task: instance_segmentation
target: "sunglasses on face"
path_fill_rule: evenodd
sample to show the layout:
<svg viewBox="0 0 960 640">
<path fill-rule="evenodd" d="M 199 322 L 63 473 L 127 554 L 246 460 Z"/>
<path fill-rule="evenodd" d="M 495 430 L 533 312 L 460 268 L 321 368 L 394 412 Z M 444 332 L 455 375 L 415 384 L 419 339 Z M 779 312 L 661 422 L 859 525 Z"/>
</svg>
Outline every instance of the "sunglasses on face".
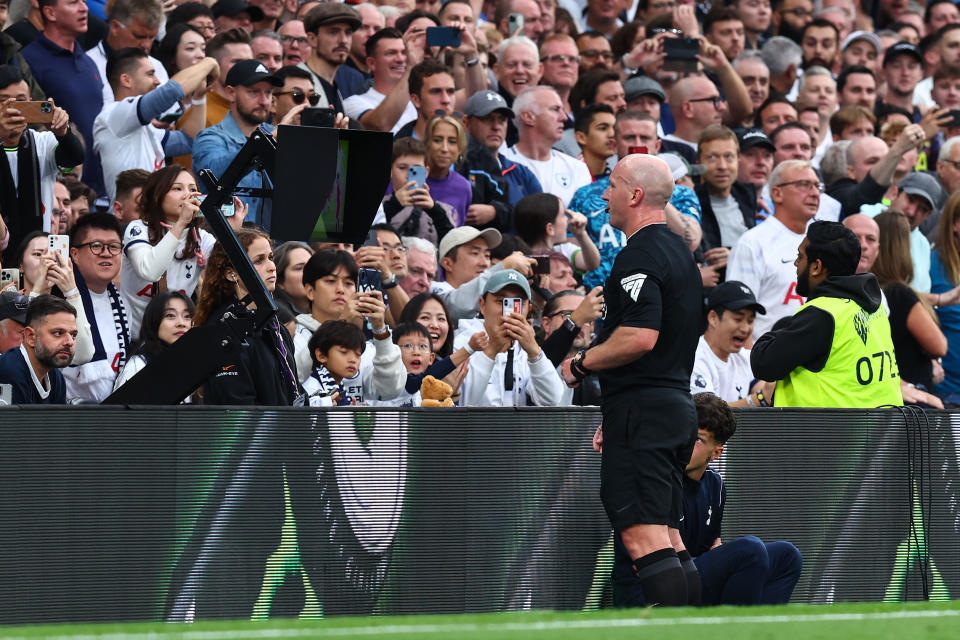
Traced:
<svg viewBox="0 0 960 640">
<path fill-rule="evenodd" d="M 309 95 L 305 94 L 301 89 L 295 89 L 291 91 L 276 92 L 274 95 L 290 95 L 294 103 L 298 105 L 302 104 L 306 98 L 311 106 L 315 106 L 319 103 L 320 96 L 317 92 L 311 91 Z"/>
</svg>

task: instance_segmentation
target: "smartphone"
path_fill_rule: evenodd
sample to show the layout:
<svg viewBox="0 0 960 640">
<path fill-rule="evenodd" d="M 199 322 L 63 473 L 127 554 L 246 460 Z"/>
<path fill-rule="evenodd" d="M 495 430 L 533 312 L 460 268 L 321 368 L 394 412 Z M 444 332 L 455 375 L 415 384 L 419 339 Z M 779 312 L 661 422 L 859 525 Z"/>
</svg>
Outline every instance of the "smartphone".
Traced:
<svg viewBox="0 0 960 640">
<path fill-rule="evenodd" d="M 20 280 L 20 274 L 19 269 L 13 268 L 9 268 L 0 270 L 0 289 L 5 289 L 12 284 L 18 289 L 21 287 Z"/>
<path fill-rule="evenodd" d="M 951 120 L 942 126 L 945 128 L 960 128 L 960 109 L 952 109 L 949 113 Z"/>
<path fill-rule="evenodd" d="M 536 263 L 534 270 L 534 275 L 548 275 L 550 272 L 550 256 L 534 256 Z"/>
<path fill-rule="evenodd" d="M 443 27 L 427 27 L 426 32 L 426 46 L 451 47 L 456 48 L 461 46 L 462 31 L 456 27 Z"/>
<path fill-rule="evenodd" d="M 28 124 L 50 124 L 52 121 L 54 106 L 50 101 L 13 101 L 8 107 L 18 110 L 22 116 L 24 116 Z"/>
<path fill-rule="evenodd" d="M 507 317 L 514 313 L 522 315 L 523 311 L 522 303 L 523 299 L 521 298 L 504 298 L 502 301 L 502 316 Z"/>
<path fill-rule="evenodd" d="M 508 15 L 508 33 L 510 37 L 517 35 L 525 35 L 524 22 L 524 18 L 523 14 L 513 13 Z"/>
<path fill-rule="evenodd" d="M 48 246 L 50 252 L 56 252 L 60 254 L 62 259 L 62 264 L 65 265 L 69 262 L 69 235 L 48 235 Z"/>
<path fill-rule="evenodd" d="M 413 180 L 416 184 L 414 188 L 419 188 L 421 189 L 425 187 L 426 173 L 426 169 L 424 166 L 416 165 L 408 168 L 408 182 Z"/>
<path fill-rule="evenodd" d="M 664 70 L 688 72 L 697 70 L 697 55 L 700 50 L 700 44 L 699 40 L 692 38 L 667 38 L 662 41 L 665 55 L 664 66 Z"/>
<path fill-rule="evenodd" d="M 173 123 L 178 121 L 183 115 L 183 111 L 174 112 L 162 115 L 157 119 L 163 123 Z"/>
<path fill-rule="evenodd" d="M 361 246 L 366 247 L 378 247 L 379 245 L 377 234 L 377 230 L 371 229 L 368 233 L 364 242 Z"/>
<path fill-rule="evenodd" d="M 232 201 L 229 203 L 221 205 L 221 214 L 225 217 L 232 217 L 235 213 L 235 206 Z M 207 195 L 199 195 L 198 198 L 201 204 L 205 199 Z M 202 211 L 197 213 L 197 217 L 203 217 Z"/>
<path fill-rule="evenodd" d="M 358 272 L 357 289 L 358 293 L 364 293 L 372 291 L 382 291 L 382 275 L 380 270 L 376 269 L 360 268 Z"/>
<path fill-rule="evenodd" d="M 646 146 L 632 146 L 628 148 L 628 154 L 647 154 L 648 150 Z"/>
<path fill-rule="evenodd" d="M 326 107 L 310 107 L 305 109 L 301 113 L 301 125 L 308 126 L 334 128 L 336 114 L 333 109 Z"/>
</svg>

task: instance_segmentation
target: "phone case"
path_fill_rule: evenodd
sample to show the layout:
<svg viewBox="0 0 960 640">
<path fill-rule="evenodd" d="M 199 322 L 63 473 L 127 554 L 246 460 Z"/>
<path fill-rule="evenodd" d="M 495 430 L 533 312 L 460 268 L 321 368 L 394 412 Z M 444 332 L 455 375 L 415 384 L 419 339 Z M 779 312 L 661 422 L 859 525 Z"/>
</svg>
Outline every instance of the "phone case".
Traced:
<svg viewBox="0 0 960 640">
<path fill-rule="evenodd" d="M 48 124 L 52 122 L 53 112 L 53 104 L 48 101 L 14 101 L 9 106 L 17 110 L 25 117 L 28 124 Z"/>
<path fill-rule="evenodd" d="M 12 283 L 17 285 L 19 288 L 19 270 L 14 268 L 0 270 L 0 288 L 4 288 Z"/>
<path fill-rule="evenodd" d="M 502 302 L 503 307 L 502 312 L 503 316 L 508 316 L 512 313 L 522 314 L 522 298 L 504 298 Z"/>
<path fill-rule="evenodd" d="M 408 174 L 408 180 L 412 180 L 416 182 L 416 188 L 424 188 L 426 176 L 426 171 L 425 167 L 417 166 L 409 167 Z"/>
<path fill-rule="evenodd" d="M 69 258 L 69 236 L 65 235 L 49 235 L 49 250 L 52 252 L 59 252 L 65 265 L 68 262 Z"/>
</svg>

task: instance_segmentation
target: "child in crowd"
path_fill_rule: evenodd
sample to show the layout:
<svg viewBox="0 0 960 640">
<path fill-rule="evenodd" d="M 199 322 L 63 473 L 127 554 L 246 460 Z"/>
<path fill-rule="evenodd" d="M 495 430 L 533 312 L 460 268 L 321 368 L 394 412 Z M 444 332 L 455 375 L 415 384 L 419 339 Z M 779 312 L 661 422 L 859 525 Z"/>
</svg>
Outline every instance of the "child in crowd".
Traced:
<svg viewBox="0 0 960 640">
<path fill-rule="evenodd" d="M 308 348 L 313 357 L 313 370 L 303 384 L 310 406 L 348 406 L 357 402 L 344 391 L 343 380 L 356 377 L 360 366 L 360 361 L 365 345 L 365 340 L 362 330 L 354 324 L 344 321 L 332 320 L 324 323 L 315 331 L 309 342 Z"/>
<path fill-rule="evenodd" d="M 397 398 L 374 403 L 379 406 L 421 406 L 420 388 L 423 380 L 429 374 L 441 380 L 456 370 L 476 351 L 482 351 L 488 344 L 488 336 L 482 331 L 472 334 L 467 346 L 456 351 L 449 356 L 436 361 L 432 347 L 430 334 L 426 327 L 417 322 L 399 324 L 393 331 L 393 340 L 400 348 L 402 361 L 408 373 L 407 380 L 404 390 Z M 465 367 L 457 379 L 461 381 L 465 372 Z M 454 388 L 454 396 L 458 394 L 459 383 Z"/>
</svg>

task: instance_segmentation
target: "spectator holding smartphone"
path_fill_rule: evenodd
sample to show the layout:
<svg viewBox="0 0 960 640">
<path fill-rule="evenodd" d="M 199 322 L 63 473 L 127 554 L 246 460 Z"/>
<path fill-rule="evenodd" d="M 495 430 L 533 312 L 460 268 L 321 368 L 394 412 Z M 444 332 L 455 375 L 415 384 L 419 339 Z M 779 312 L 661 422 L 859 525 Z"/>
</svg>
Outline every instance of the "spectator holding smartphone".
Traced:
<svg viewBox="0 0 960 640">
<path fill-rule="evenodd" d="M 200 193 L 192 173 L 177 165 L 172 165 L 150 175 L 143 188 L 140 198 L 141 218 L 130 223 L 124 232 L 123 249 L 127 259 L 122 264 L 121 290 L 128 304 L 131 337 L 136 340 L 139 335 L 140 321 L 151 298 L 167 290 L 178 290 L 192 296 L 197 286 L 199 276 L 216 241 L 211 234 L 199 228 Z M 234 196 L 234 215 L 227 218 L 234 231 L 239 230 L 249 208 Z"/>
<path fill-rule="evenodd" d="M 456 214 L 451 206 L 434 200 L 430 193 L 430 187 L 424 182 L 419 182 L 412 176 L 419 171 L 413 168 L 420 167 L 419 172 L 425 179 L 427 154 L 425 146 L 421 141 L 411 137 L 404 137 L 396 140 L 393 145 L 391 167 L 391 177 L 392 193 L 388 193 L 383 200 L 382 208 L 388 223 L 402 236 L 410 236 L 422 238 L 436 244 L 455 226 Z"/>
<path fill-rule="evenodd" d="M 0 65 L 0 141 L 7 153 L 0 154 L 0 209 L 7 224 L 9 236 L 4 254 L 5 261 L 9 262 L 22 241 L 32 230 L 50 230 L 50 214 L 54 209 L 54 188 L 58 171 L 69 172 L 85 158 L 81 141 L 69 129 L 69 114 L 50 100 L 53 110 L 50 131 L 40 132 L 29 129 L 27 119 L 10 105 L 13 101 L 30 101 L 30 89 L 19 68 L 12 65 Z M 0 246 L 5 239 L 0 238 Z"/>
<path fill-rule="evenodd" d="M 314 254 L 304 266 L 303 284 L 311 303 L 310 314 L 301 314 L 296 317 L 297 325 L 294 337 L 296 369 L 299 380 L 305 383 L 313 368 L 314 355 L 309 346 L 310 338 L 325 322 L 339 320 L 358 323 L 362 320 L 368 320 L 374 337 L 364 348 L 359 368 L 355 375 L 343 381 L 344 394 L 357 405 L 369 400 L 382 400 L 395 398 L 403 390 L 406 379 L 399 348 L 392 342 L 390 332 L 383 318 L 386 310 L 380 290 L 357 294 L 358 269 L 352 256 L 344 251 L 321 250 Z"/>
<path fill-rule="evenodd" d="M 487 347 L 471 355 L 469 368 L 463 382 L 460 401 L 462 406 L 525 406 L 528 398 L 532 404 L 539 406 L 559 406 L 564 397 L 564 385 L 556 369 L 537 343 L 533 328 L 526 319 L 530 308 L 531 291 L 526 277 L 515 270 L 503 270 L 491 276 L 484 287 L 479 303 L 483 320 L 462 320 L 454 341 L 454 349 L 460 348 L 468 344 L 473 334 L 482 328 L 490 338 Z"/>
</svg>

